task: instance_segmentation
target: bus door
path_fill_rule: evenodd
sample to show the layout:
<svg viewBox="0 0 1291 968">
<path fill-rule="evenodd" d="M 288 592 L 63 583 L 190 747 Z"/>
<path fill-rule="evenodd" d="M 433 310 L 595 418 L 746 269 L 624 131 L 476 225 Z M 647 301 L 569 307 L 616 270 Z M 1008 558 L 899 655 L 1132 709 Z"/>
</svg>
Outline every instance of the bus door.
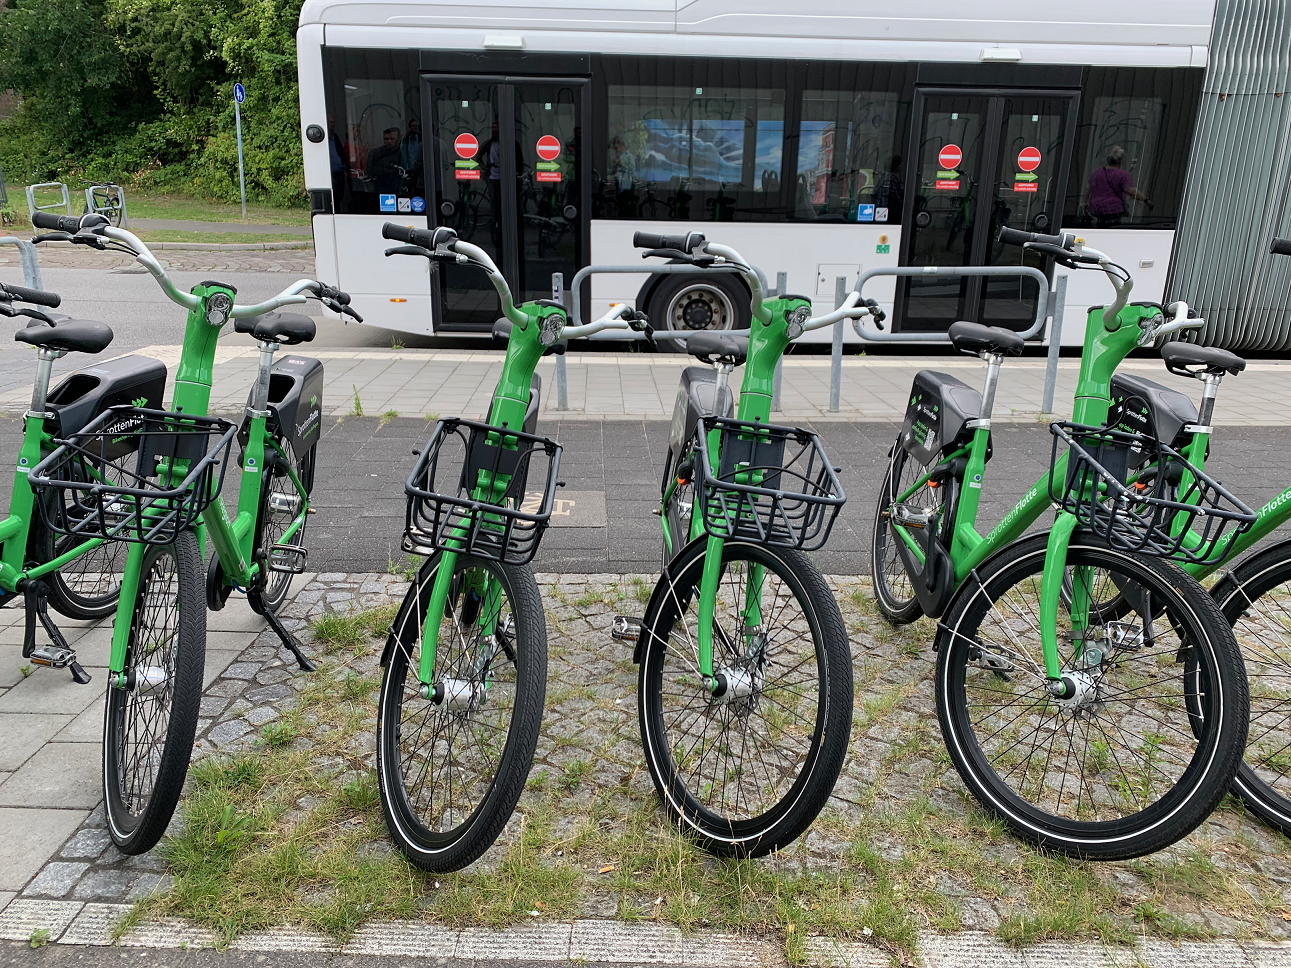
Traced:
<svg viewBox="0 0 1291 968">
<path fill-rule="evenodd" d="M 904 266 L 975 266 L 1028 264 L 1048 273 L 1053 261 L 994 241 L 1000 226 L 1052 234 L 1058 230 L 1074 138 L 1076 91 L 1016 91 L 949 89 L 917 89 L 899 263 Z M 956 320 L 970 320 L 1020 331 L 1030 327 L 1036 316 L 1038 285 L 1030 279 L 969 277 L 914 277 L 898 278 L 894 331 L 943 331 Z"/>
<path fill-rule="evenodd" d="M 587 85 L 586 79 L 424 75 L 423 90 L 431 125 L 426 144 L 428 170 L 433 171 L 433 186 L 429 186 L 432 223 L 453 228 L 459 237 L 485 249 L 500 268 L 517 302 L 551 297 L 553 273 L 563 273 L 566 286 L 585 261 L 591 180 L 583 176 L 581 142 Z M 432 287 L 438 330 L 465 332 L 487 331 L 502 312 L 495 290 L 479 269 L 438 262 Z"/>
</svg>

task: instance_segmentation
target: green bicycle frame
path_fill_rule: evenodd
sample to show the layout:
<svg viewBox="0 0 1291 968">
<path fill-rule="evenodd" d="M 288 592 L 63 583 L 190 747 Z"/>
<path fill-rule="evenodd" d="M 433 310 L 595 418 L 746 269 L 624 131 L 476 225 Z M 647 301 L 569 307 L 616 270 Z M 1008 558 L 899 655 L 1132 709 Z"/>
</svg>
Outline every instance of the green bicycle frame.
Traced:
<svg viewBox="0 0 1291 968">
<path fill-rule="evenodd" d="M 561 316 L 561 329 L 567 316 L 560 306 L 527 303 L 511 308 L 507 316 L 513 322 L 501 375 L 491 403 L 487 422 L 498 429 L 496 436 L 490 434 L 490 443 L 506 446 L 506 429 L 522 429 L 529 402 L 532 379 L 538 363 L 547 348 L 540 340 L 540 334 L 553 328 L 546 320 L 553 315 Z M 441 620 L 447 602 L 458 551 L 443 551 L 432 588 L 422 632 L 422 645 L 418 668 L 419 681 L 427 690 L 433 687 L 434 666 Z M 506 491 L 510 481 L 510 476 L 481 471 L 471 493 L 472 499 L 495 504 Z M 499 599 L 493 606 L 481 609 L 477 622 L 486 637 L 491 635 L 499 617 L 501 603 Z M 493 602 L 489 587 L 492 579 L 476 576 L 474 585 L 464 590 L 476 593 L 482 601 Z M 466 539 L 466 530 L 459 528 L 451 536 L 455 542 Z"/>
<path fill-rule="evenodd" d="M 810 308 L 810 303 L 802 297 L 789 296 L 764 300 L 751 321 L 748 352 L 736 412 L 736 420 L 770 422 L 775 367 L 790 342 L 788 334 L 789 315 L 801 307 Z M 710 534 L 706 539 L 705 556 L 699 596 L 697 658 L 701 674 L 712 689 L 717 687 L 713 662 L 713 625 L 717 593 L 722 571 L 722 557 L 725 539 Z M 746 580 L 746 593 L 743 619 L 745 628 L 756 628 L 762 624 L 761 598 L 763 574 L 762 566 L 752 566 Z M 719 464 L 721 432 L 714 428 L 705 442 L 713 467 Z M 691 514 L 689 540 L 698 539 L 704 532 L 701 516 L 696 507 Z M 661 517 L 664 539 L 671 552 L 677 536 L 671 535 L 666 512 Z M 674 478 L 663 497 L 664 508 L 672 500 L 678 485 Z"/>
<path fill-rule="evenodd" d="M 990 430 L 989 418 L 978 421 L 969 443 L 944 457 L 894 500 L 899 505 L 928 483 L 940 468 L 957 459 L 966 458 L 963 483 L 954 518 L 950 554 L 954 567 L 954 582 L 957 588 L 985 559 L 1018 538 L 1051 506 L 1049 473 L 1040 479 L 984 538 L 976 529 Z M 1139 344 L 1144 322 L 1154 320 L 1162 313 L 1156 305 L 1130 304 L 1120 310 L 1113 325 L 1105 321 L 1102 306 L 1089 310 L 1073 412 L 1074 423 L 1099 426 L 1106 420 L 1111 403 L 1110 382 L 1117 365 Z M 1075 516 L 1061 511 L 1050 533 L 1041 587 L 1041 633 L 1047 677 L 1060 681 L 1061 671 L 1057 645 L 1056 620 L 1069 540 L 1077 522 Z M 908 528 L 893 519 L 889 524 L 897 537 L 922 562 L 924 553 Z M 1088 603 L 1078 600 L 1071 607 L 1073 624 L 1083 626 Z M 1064 481 L 1068 457 L 1063 454 L 1053 466 L 1052 478 Z"/>
</svg>

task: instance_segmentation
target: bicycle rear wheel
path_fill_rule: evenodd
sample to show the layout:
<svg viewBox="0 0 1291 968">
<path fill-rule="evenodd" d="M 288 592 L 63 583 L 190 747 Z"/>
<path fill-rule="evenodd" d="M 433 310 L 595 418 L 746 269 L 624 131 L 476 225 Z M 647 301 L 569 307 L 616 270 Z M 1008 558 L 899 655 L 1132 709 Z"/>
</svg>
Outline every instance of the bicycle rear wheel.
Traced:
<svg viewBox="0 0 1291 968">
<path fill-rule="evenodd" d="M 282 536 L 298 514 L 301 506 L 299 493 L 283 463 L 284 459 L 293 467 L 307 492 L 312 488 L 317 449 L 317 442 L 298 458 L 289 441 L 276 437 L 275 442 L 282 451 L 284 458 L 269 460 L 270 449 L 266 448 L 266 464 L 269 469 L 261 485 L 261 500 L 258 514 L 256 548 L 267 559 L 273 546 L 281 541 Z M 285 599 L 295 576 L 292 572 L 273 571 L 266 568 L 265 587 L 262 595 L 265 606 L 275 612 Z M 303 549 L 305 533 L 308 522 L 308 517 L 285 544 Z"/>
<path fill-rule="evenodd" d="M 205 603 L 203 599 L 203 567 L 195 536 L 188 530 L 171 545 L 149 547 L 144 554 L 125 664 L 126 684 L 108 683 L 103 743 L 105 810 L 112 839 L 122 854 L 140 854 L 154 846 L 163 835 L 178 803 L 191 755 L 201 695 L 205 648 Z"/>
<path fill-rule="evenodd" d="M 1256 815 L 1282 832 L 1291 836 L 1291 542 L 1283 542 L 1243 561 L 1210 592 L 1234 630 L 1245 664 L 1250 692 L 1249 728 L 1244 758 L 1233 784 L 1234 791 Z"/>
<path fill-rule="evenodd" d="M 727 540 L 722 553 L 723 572 L 715 605 L 713 634 L 714 670 L 726 679 L 723 695 L 713 695 L 700 676 L 697 651 L 698 609 L 706 544 L 696 541 L 681 552 L 670 570 L 671 583 L 642 623 L 638 699 L 643 748 L 657 790 L 672 818 L 712 854 L 756 857 L 788 845 L 807 829 L 828 800 L 844 762 L 852 718 L 852 668 L 849 642 L 838 606 L 823 578 L 804 553 Z"/>
<path fill-rule="evenodd" d="M 899 437 L 894 446 L 888 470 L 879 493 L 872 530 L 870 567 L 876 601 L 882 614 L 894 624 L 906 624 L 920 618 L 923 613 L 909 576 L 896 550 L 896 542 L 901 540 L 890 525 L 888 516 L 898 500 L 927 470 L 903 449 Z M 937 512 L 946 538 L 951 524 L 958 482 L 951 477 L 933 486 L 927 483 L 906 497 L 902 504 L 912 510 Z"/>
<path fill-rule="evenodd" d="M 412 864 L 431 872 L 457 871 L 474 861 L 492 845 L 515 809 L 533 762 L 545 695 L 547 663 L 545 619 L 536 582 L 529 569 L 457 554 L 449 597 L 439 623 L 434 689 L 428 699 L 423 697 L 417 671 L 427 608 L 443 555 L 428 558 L 406 596 L 390 633 L 378 710 L 376 767 L 385 820 L 397 847 Z"/>
<path fill-rule="evenodd" d="M 1247 730 L 1247 690 L 1240 652 L 1218 608 L 1203 589 L 1173 564 L 1113 551 L 1087 535 L 1073 535 L 1066 562 L 1073 586 L 1090 605 L 1086 619 L 1064 599 L 1057 615 L 1062 674 L 1077 689 L 1070 699 L 1056 700 L 1048 692 L 1040 638 L 1040 589 L 1048 535 L 1041 534 L 1015 542 L 979 567 L 958 594 L 939 633 L 936 690 L 939 720 L 951 758 L 972 794 L 1027 841 L 1075 856 L 1103 860 L 1126 859 L 1161 849 L 1189 833 L 1208 816 L 1225 793 L 1241 761 Z M 1113 615 L 1099 613 L 1099 602 L 1120 602 Z"/>
</svg>

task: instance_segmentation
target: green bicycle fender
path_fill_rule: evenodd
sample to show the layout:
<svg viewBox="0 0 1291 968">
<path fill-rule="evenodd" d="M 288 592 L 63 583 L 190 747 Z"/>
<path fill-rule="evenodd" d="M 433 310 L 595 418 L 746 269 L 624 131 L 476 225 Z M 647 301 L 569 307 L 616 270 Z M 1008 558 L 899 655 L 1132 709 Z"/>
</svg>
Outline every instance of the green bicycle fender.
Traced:
<svg viewBox="0 0 1291 968">
<path fill-rule="evenodd" d="M 125 663 L 133 621 L 134 608 L 142 576 L 142 564 L 147 545 L 133 542 L 129 544 L 114 621 L 109 666 L 109 683 L 123 689 L 126 684 L 124 680 Z"/>
</svg>

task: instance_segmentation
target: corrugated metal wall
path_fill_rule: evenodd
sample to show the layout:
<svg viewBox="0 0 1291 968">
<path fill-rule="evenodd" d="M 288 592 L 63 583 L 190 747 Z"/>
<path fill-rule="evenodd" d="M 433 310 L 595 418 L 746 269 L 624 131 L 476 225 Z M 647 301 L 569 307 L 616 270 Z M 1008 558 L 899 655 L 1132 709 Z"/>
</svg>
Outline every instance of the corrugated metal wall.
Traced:
<svg viewBox="0 0 1291 968">
<path fill-rule="evenodd" d="M 1166 290 L 1167 296 L 1196 306 L 1208 322 L 1200 341 L 1234 349 L 1291 349 L 1291 257 L 1268 255 L 1269 239 L 1291 235 L 1291 0 L 1219 0 L 1183 205 Z"/>
</svg>

